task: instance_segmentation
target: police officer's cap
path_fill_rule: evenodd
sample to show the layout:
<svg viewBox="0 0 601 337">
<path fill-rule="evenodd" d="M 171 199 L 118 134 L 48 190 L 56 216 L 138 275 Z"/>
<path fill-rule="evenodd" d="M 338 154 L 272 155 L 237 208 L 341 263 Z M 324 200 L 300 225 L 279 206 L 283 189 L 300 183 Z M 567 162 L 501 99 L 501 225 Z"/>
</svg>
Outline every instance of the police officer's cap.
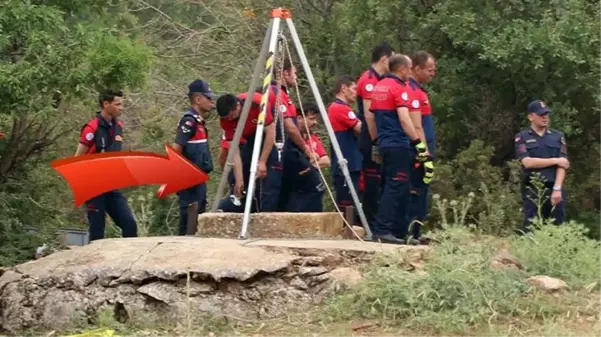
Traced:
<svg viewBox="0 0 601 337">
<path fill-rule="evenodd" d="M 194 81 L 188 86 L 189 90 L 188 95 L 195 94 L 202 94 L 209 98 L 214 99 L 216 96 L 209 87 L 208 83 L 202 80 L 198 79 Z"/>
<path fill-rule="evenodd" d="M 541 115 L 552 112 L 551 111 L 551 109 L 547 106 L 545 102 L 541 100 L 534 100 L 529 103 L 528 106 L 527 110 L 528 114 L 531 113 L 536 113 L 537 115 Z"/>
</svg>

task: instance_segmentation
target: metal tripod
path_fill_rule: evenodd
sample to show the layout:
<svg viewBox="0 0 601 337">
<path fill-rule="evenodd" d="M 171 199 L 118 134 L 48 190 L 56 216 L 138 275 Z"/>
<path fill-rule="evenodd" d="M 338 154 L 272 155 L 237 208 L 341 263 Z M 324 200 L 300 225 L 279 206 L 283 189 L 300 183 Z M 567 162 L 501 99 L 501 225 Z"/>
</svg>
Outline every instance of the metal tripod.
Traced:
<svg viewBox="0 0 601 337">
<path fill-rule="evenodd" d="M 263 81 L 262 96 L 259 115 L 257 119 L 257 126 L 250 168 L 250 175 L 249 184 L 246 195 L 245 206 L 242 226 L 239 238 L 246 240 L 252 202 L 255 190 L 257 165 L 261 147 L 267 103 L 271 90 L 269 90 L 273 75 L 273 65 L 276 55 L 276 48 L 282 20 L 285 20 L 304 71 L 309 81 L 312 92 L 319 108 L 323 123 L 326 127 L 334 152 L 339 160 L 339 164 L 346 181 L 366 234 L 365 239 L 371 241 L 372 235 L 356 190 L 351 179 L 346 160 L 343 156 L 328 117 L 327 112 L 296 30 L 289 10 L 282 8 L 276 8 L 271 11 L 272 18 L 267 29 L 260 54 L 257 61 L 248 91 L 247 97 L 251 97 L 261 74 L 261 64 L 265 59 L 264 68 L 266 73 Z M 239 150 L 238 147 L 242 133 L 243 127 L 237 127 L 230 145 L 230 149 L 211 212 L 216 212 L 226 186 L 235 152 Z M 246 122 L 251 105 L 251 100 L 246 99 L 239 118 L 238 125 L 243 126 Z"/>
</svg>

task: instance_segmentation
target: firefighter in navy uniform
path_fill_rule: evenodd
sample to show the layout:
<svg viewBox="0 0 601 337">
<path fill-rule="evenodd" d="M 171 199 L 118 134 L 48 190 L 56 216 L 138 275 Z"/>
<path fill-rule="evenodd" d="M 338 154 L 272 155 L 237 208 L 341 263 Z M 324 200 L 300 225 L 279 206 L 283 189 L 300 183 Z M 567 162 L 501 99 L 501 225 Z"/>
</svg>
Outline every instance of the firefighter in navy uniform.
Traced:
<svg viewBox="0 0 601 337">
<path fill-rule="evenodd" d="M 562 132 L 547 128 L 550 120 L 549 115 L 551 111 L 542 100 L 536 100 L 529 103 L 528 108 L 528 118 L 531 126 L 522 130 L 515 136 L 515 148 L 516 154 L 524 169 L 524 177 L 522 187 L 522 193 L 524 217 L 523 232 L 531 231 L 531 220 L 538 216 L 538 203 L 541 202 L 541 214 L 544 220 L 552 216 L 558 226 L 565 221 L 565 198 L 563 186 L 567 170 L 570 165 L 568 160 L 566 142 Z M 539 192 L 533 185 L 532 179 L 536 176 L 543 181 L 545 190 Z M 542 200 L 538 200 L 540 192 L 542 192 Z"/>
<path fill-rule="evenodd" d="M 79 143 L 74 156 L 98 153 L 118 151 L 122 150 L 123 135 L 122 122 L 116 118 L 121 115 L 123 104 L 123 92 L 107 90 L 100 93 L 99 100 L 101 110 L 96 117 L 83 126 L 81 130 Z M 123 237 L 137 237 L 137 224 L 125 198 L 119 190 L 112 190 L 86 201 L 88 222 L 89 222 L 89 242 L 104 238 L 106 219 L 106 212 L 111 218 L 121 230 Z"/>
<path fill-rule="evenodd" d="M 189 85 L 188 98 L 189 96 L 191 106 L 180 120 L 178 126 L 175 139 L 174 149 L 183 154 L 183 156 L 195 164 L 199 169 L 208 174 L 213 171 L 213 162 L 208 142 L 208 131 L 205 124 L 205 119 L 209 111 L 213 110 L 215 94 L 210 90 L 207 82 L 200 80 L 196 80 Z M 197 222 L 198 214 L 202 213 L 206 210 L 207 200 L 206 182 L 189 188 L 178 193 L 180 212 L 179 228 L 178 235 L 195 235 L 197 228 Z"/>
</svg>

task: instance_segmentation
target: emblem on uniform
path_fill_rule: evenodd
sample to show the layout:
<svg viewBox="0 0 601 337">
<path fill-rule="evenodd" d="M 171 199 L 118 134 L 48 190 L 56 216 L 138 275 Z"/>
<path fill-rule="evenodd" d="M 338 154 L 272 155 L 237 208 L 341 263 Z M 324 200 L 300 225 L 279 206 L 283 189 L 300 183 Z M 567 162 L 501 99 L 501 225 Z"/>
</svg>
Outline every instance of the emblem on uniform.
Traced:
<svg viewBox="0 0 601 337">
<path fill-rule="evenodd" d="M 348 112 L 348 118 L 351 119 L 356 119 L 356 116 L 352 110 Z"/>
<path fill-rule="evenodd" d="M 115 137 L 115 141 L 119 141 L 118 142 L 122 141 L 122 136 L 120 135 L 116 135 Z"/>
<path fill-rule="evenodd" d="M 401 96 L 402 99 L 404 100 L 408 100 L 408 96 L 407 92 L 403 92 Z"/>
<path fill-rule="evenodd" d="M 85 139 L 89 141 L 92 141 L 90 140 L 94 139 L 94 134 L 92 133 L 88 133 L 85 135 Z"/>
<path fill-rule="evenodd" d="M 373 84 L 368 84 L 365 86 L 365 90 L 369 92 L 371 92 L 372 91 L 374 87 Z"/>
<path fill-rule="evenodd" d="M 545 104 L 542 100 L 540 103 L 541 108 L 545 108 Z"/>
<path fill-rule="evenodd" d="M 412 107 L 415 108 L 419 108 L 419 101 L 417 100 L 413 100 L 412 103 Z"/>
<path fill-rule="evenodd" d="M 188 119 L 185 123 L 186 125 L 192 127 L 193 125 L 194 124 L 190 121 Z"/>
<path fill-rule="evenodd" d="M 184 125 L 182 125 L 181 128 L 182 132 L 185 133 L 190 133 L 191 131 L 192 130 Z"/>
<path fill-rule="evenodd" d="M 285 104 L 280 105 L 280 109 L 279 107 L 280 112 L 285 113 L 287 110 L 287 108 Z"/>
</svg>

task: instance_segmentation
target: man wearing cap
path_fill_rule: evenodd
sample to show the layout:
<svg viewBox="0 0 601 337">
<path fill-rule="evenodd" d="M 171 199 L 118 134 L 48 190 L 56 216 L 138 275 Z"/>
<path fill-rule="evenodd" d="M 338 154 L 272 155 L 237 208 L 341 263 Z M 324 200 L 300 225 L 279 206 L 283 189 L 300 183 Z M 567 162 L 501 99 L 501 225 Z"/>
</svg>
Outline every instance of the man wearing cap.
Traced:
<svg viewBox="0 0 601 337">
<path fill-rule="evenodd" d="M 188 95 L 190 102 L 190 107 L 180 119 L 176 133 L 174 149 L 182 154 L 204 172 L 208 174 L 213 171 L 213 162 L 208 141 L 208 133 L 205 123 L 205 119 L 209 111 L 213 109 L 215 95 L 210 89 L 208 83 L 202 80 L 196 80 L 189 85 Z M 206 208 L 206 196 L 207 192 L 205 183 L 177 192 L 180 206 L 179 235 L 195 235 L 197 228 L 197 218 L 198 214 L 203 213 Z"/>
<path fill-rule="evenodd" d="M 520 131 L 515 137 L 515 148 L 516 154 L 524 169 L 524 174 L 522 188 L 522 196 L 524 215 L 523 232 L 530 231 L 532 219 L 538 217 L 539 211 L 538 207 L 541 207 L 540 213 L 544 219 L 552 216 L 555 220 L 555 224 L 560 224 L 564 222 L 565 214 L 565 200 L 563 185 L 567 170 L 570 165 L 567 155 L 567 148 L 564 136 L 562 132 L 548 128 L 550 120 L 549 114 L 551 111 L 543 100 L 536 100 L 528 103 L 528 118 L 531 126 Z M 544 185 L 544 191 L 539 191 L 532 183 L 536 176 Z"/>
</svg>

